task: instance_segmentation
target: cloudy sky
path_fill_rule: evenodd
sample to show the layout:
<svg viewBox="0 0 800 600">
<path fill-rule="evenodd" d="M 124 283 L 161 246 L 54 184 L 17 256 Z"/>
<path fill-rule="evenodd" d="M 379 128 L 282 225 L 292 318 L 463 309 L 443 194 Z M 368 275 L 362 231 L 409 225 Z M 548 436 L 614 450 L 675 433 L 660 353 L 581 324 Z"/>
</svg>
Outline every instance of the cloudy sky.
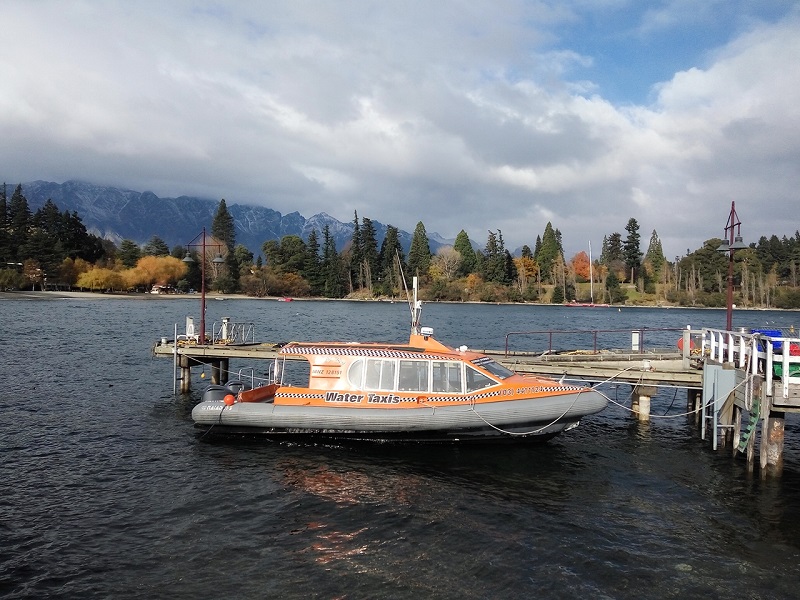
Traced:
<svg viewBox="0 0 800 600">
<path fill-rule="evenodd" d="M 420 219 L 428 230 L 452 238 L 463 228 L 479 245 L 485 243 L 488 230 L 501 230 L 508 248 L 533 245 L 549 220 L 561 232 L 568 258 L 590 244 L 598 254 L 604 235 L 624 231 L 630 217 L 639 221 L 643 252 L 655 229 L 670 260 L 722 235 L 734 200 L 747 243 L 765 235 L 792 236 L 800 226 L 800 2 L 784 0 L 356 0 L 220 1 L 2 0 L 3 47 L 0 60 L 0 172 L 7 182 L 81 180 L 170 196 L 192 195 L 310 215 L 323 211 L 345 222 L 355 213 L 411 231 Z"/>
</svg>

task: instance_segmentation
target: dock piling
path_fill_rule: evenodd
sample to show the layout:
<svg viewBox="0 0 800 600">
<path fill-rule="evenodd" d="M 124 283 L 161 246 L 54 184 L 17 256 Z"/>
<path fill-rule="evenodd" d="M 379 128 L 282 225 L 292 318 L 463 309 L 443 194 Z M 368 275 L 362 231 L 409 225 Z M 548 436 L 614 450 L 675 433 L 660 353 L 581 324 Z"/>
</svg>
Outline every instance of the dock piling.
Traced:
<svg viewBox="0 0 800 600">
<path fill-rule="evenodd" d="M 763 423 L 760 458 L 761 464 L 767 466 L 771 475 L 778 475 L 782 472 L 783 464 L 783 456 L 785 425 L 785 412 L 770 411 L 768 418 L 764 419 Z"/>
<path fill-rule="evenodd" d="M 656 386 L 644 385 L 637 385 L 634 388 L 632 409 L 640 422 L 646 422 L 650 421 L 651 400 L 652 396 L 656 394 L 658 389 Z"/>
</svg>

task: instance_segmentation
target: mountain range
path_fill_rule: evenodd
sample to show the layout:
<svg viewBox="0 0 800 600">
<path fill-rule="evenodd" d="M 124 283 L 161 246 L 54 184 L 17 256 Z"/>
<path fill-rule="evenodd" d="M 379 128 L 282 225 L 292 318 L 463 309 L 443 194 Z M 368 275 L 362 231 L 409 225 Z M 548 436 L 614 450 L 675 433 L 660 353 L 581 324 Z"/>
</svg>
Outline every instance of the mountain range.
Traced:
<svg viewBox="0 0 800 600">
<path fill-rule="evenodd" d="M 205 227 L 209 230 L 220 201 L 193 197 L 161 198 L 149 191 L 141 192 L 71 180 L 61 183 L 35 181 L 22 184 L 22 191 L 33 213 L 49 199 L 62 211 L 76 212 L 89 232 L 119 245 L 124 238 L 143 245 L 156 235 L 169 246 L 186 245 Z M 262 254 L 261 246 L 267 240 L 277 240 L 287 235 L 298 235 L 305 241 L 312 230 L 316 230 L 321 245 L 323 228 L 327 225 L 339 251 L 352 240 L 353 222 L 344 223 L 323 212 L 305 219 L 298 211 L 286 214 L 261 206 L 225 203 L 234 221 L 237 244 L 242 244 L 257 256 Z M 428 233 L 430 249 L 434 253 L 442 245 L 452 245 L 453 241 L 444 239 L 436 233 Z M 388 229 L 385 225 L 373 219 L 379 247 Z M 398 236 L 406 254 L 410 246 L 412 235 L 401 229 Z M 8 197 L 14 189 L 9 186 Z"/>
</svg>

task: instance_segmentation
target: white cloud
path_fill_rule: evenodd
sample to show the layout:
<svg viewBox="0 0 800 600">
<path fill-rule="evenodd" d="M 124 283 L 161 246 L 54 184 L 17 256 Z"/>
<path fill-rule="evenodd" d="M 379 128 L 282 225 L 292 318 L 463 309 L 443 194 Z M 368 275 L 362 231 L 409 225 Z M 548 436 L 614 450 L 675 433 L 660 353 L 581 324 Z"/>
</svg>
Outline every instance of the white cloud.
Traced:
<svg viewBox="0 0 800 600">
<path fill-rule="evenodd" d="M 594 64 L 590 50 L 558 47 L 558 34 L 588 9 L 579 2 L 383 2 L 363 0 L 344 4 L 280 2 L 30 2 L 10 0 L 0 6 L 6 37 L 0 61 L 0 163 L 9 181 L 83 179 L 171 195 L 194 194 L 241 203 L 261 203 L 286 213 L 297 210 L 306 216 L 325 211 L 345 221 L 358 214 L 410 230 L 421 219 L 429 231 L 452 237 L 463 228 L 481 245 L 488 229 L 501 229 L 508 246 L 533 245 L 548 221 L 561 230 L 568 254 L 586 248 L 636 218 L 644 233 L 657 229 L 669 257 L 721 234 L 731 200 L 736 200 L 746 236 L 793 234 L 798 182 L 800 74 L 800 19 L 791 11 L 776 24 L 753 22 L 727 45 L 707 50 L 702 61 L 657 86 L 652 106 L 616 105 L 601 96 L 592 80 L 570 78 L 574 68 Z M 671 2 L 644 16 L 643 26 L 668 32 L 694 3 Z M 614 0 L 590 10 L 619 10 L 620 0 Z M 710 17 L 724 6 L 713 4 L 697 19 Z"/>
</svg>

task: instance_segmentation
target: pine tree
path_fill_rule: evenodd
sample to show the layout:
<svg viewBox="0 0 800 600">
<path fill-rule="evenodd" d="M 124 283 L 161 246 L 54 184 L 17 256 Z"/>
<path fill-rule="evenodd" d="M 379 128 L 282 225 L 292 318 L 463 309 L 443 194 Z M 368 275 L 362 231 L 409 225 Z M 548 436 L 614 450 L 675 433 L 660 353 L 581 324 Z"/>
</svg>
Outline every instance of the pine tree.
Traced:
<svg viewBox="0 0 800 600">
<path fill-rule="evenodd" d="M 7 185 L 4 181 L 0 190 L 0 230 L 3 230 L 7 224 L 8 217 L 7 194 Z"/>
<path fill-rule="evenodd" d="M 306 252 L 305 263 L 303 271 L 303 276 L 309 284 L 312 296 L 319 296 L 323 294 L 325 285 L 325 281 L 322 272 L 322 262 L 320 254 L 320 246 L 318 241 L 316 229 L 313 229 L 309 234 L 306 246 Z"/>
<path fill-rule="evenodd" d="M 638 273 L 641 263 L 642 254 L 640 250 L 640 236 L 638 232 L 639 228 L 638 222 L 634 218 L 630 218 L 625 229 L 629 233 L 623 245 L 623 259 L 630 272 L 630 281 L 636 283 Z"/>
<path fill-rule="evenodd" d="M 142 249 L 142 254 L 146 256 L 167 256 L 170 254 L 168 245 L 158 236 L 154 235 L 144 246 Z"/>
<path fill-rule="evenodd" d="M 484 252 L 484 258 L 482 271 L 484 278 L 487 282 L 493 282 L 503 284 L 508 283 L 506 276 L 505 251 L 501 231 L 496 234 L 491 229 L 488 233 L 487 243 Z"/>
<path fill-rule="evenodd" d="M 323 245 L 322 274 L 324 277 L 324 297 L 337 298 L 342 297 L 343 293 L 340 258 L 335 246 L 335 241 L 330 233 L 329 226 L 326 224 L 323 229 Z"/>
<path fill-rule="evenodd" d="M 119 247 L 119 251 L 117 254 L 123 265 L 129 269 L 131 269 L 136 266 L 136 262 L 142 257 L 142 252 L 138 245 L 132 240 L 121 240 Z"/>
<path fill-rule="evenodd" d="M 462 229 L 456 237 L 454 244 L 454 248 L 461 256 L 461 262 L 457 273 L 461 276 L 466 276 L 471 273 L 475 272 L 477 261 L 473 247 L 466 232 Z"/>
<path fill-rule="evenodd" d="M 0 265 L 11 261 L 10 242 L 8 228 L 8 211 L 6 189 L 6 185 L 4 182 L 1 189 L 0 187 Z"/>
<path fill-rule="evenodd" d="M 27 200 L 23 194 L 21 184 L 18 184 L 13 194 L 8 207 L 8 234 L 9 252 L 12 261 L 21 262 L 25 257 L 20 254 L 20 250 L 27 242 L 30 234 L 29 227 L 30 229 L 31 213 Z"/>
<path fill-rule="evenodd" d="M 655 281 L 659 281 L 663 266 L 666 262 L 661 242 L 655 229 L 653 229 L 647 251 L 645 255 L 644 262 L 650 267 L 650 278 Z"/>
<path fill-rule="evenodd" d="M 620 286 L 619 280 L 613 270 L 610 270 L 607 276 L 605 286 L 609 296 L 610 303 L 620 302 L 624 302 L 627 296 L 624 290 Z"/>
<path fill-rule="evenodd" d="M 362 267 L 362 246 L 361 229 L 358 218 L 357 211 L 354 211 L 353 232 L 350 247 L 350 281 L 353 282 L 355 289 L 359 289 L 364 287 L 364 283 Z"/>
<path fill-rule="evenodd" d="M 379 276 L 382 288 L 381 293 L 389 294 L 393 296 L 401 290 L 402 286 L 401 269 L 405 269 L 405 256 L 399 238 L 399 229 L 391 225 L 387 225 L 387 230 L 379 252 Z M 396 264 L 399 257 L 400 265 Z"/>
<path fill-rule="evenodd" d="M 538 250 L 534 257 L 539 265 L 542 279 L 554 282 L 553 277 L 554 277 L 553 268 L 556 259 L 562 256 L 561 246 L 557 234 L 549 221 L 545 227 L 540 246 L 537 238 Z"/>
<path fill-rule="evenodd" d="M 518 275 L 518 271 L 514 259 L 508 249 L 505 249 L 504 254 L 505 263 L 504 266 L 504 280 L 505 284 L 509 284 L 515 281 Z"/>
<path fill-rule="evenodd" d="M 227 208 L 224 197 L 219 204 L 213 220 L 211 230 L 211 236 L 225 245 L 229 253 L 234 251 L 236 241 L 235 228 L 235 223 Z"/>
<path fill-rule="evenodd" d="M 409 250 L 408 267 L 411 277 L 415 276 L 422 277 L 427 275 L 431 260 L 431 253 L 428 239 L 424 224 L 420 221 L 416 226 L 412 238 L 411 245 Z"/>
<path fill-rule="evenodd" d="M 363 217 L 360 238 L 361 246 L 360 251 L 364 274 L 365 285 L 370 288 L 377 282 L 379 271 L 379 254 L 375 228 L 373 223 L 369 218 Z"/>
</svg>

